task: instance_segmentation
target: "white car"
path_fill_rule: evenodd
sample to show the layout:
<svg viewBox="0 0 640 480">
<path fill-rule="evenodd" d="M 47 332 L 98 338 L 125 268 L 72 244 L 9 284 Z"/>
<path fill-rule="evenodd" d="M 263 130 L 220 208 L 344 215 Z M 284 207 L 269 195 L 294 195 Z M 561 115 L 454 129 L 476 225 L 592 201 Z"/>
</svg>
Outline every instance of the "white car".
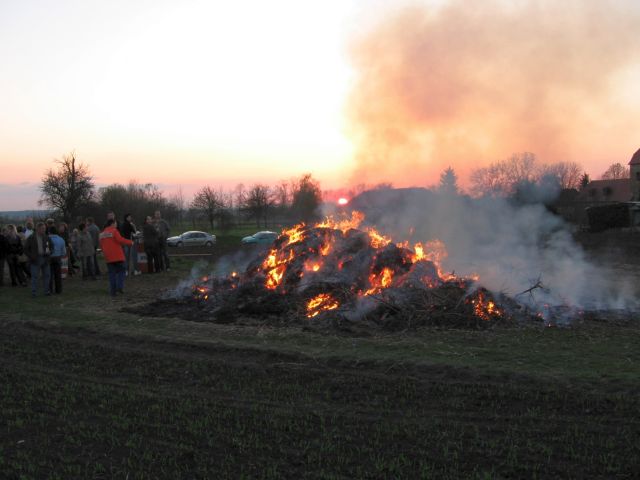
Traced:
<svg viewBox="0 0 640 480">
<path fill-rule="evenodd" d="M 169 237 L 167 240 L 167 245 L 172 247 L 195 246 L 201 246 L 212 247 L 216 241 L 216 236 L 205 232 L 197 231 L 189 231 L 177 236 Z"/>
</svg>

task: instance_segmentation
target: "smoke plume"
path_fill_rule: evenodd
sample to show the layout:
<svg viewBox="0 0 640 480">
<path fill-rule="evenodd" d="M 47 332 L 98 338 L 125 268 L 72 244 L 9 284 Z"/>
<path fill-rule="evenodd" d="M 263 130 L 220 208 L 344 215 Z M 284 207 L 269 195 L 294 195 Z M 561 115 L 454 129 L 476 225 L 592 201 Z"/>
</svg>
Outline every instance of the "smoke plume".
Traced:
<svg viewBox="0 0 640 480">
<path fill-rule="evenodd" d="M 545 0 L 509 2 L 494 0 L 475 2 L 453 0 L 438 8 L 421 5 L 405 7 L 385 16 L 376 26 L 354 40 L 350 52 L 357 76 L 348 107 L 351 132 L 356 141 L 357 150 L 353 176 L 355 183 L 386 181 L 407 185 L 434 183 L 443 169 L 450 165 L 464 178 L 471 168 L 506 157 L 513 152 L 532 151 L 545 161 L 573 160 L 584 161 L 615 150 L 618 140 L 626 138 L 623 152 L 630 148 L 629 139 L 640 127 L 639 119 L 621 99 L 628 95 L 630 74 L 640 63 L 640 4 L 629 1 L 569 0 L 560 2 Z"/>
<path fill-rule="evenodd" d="M 366 213 L 369 222 L 394 238 L 425 242 L 435 240 L 443 241 L 448 253 L 443 262 L 444 269 L 463 276 L 478 275 L 480 284 L 496 294 L 502 293 L 537 308 L 544 306 L 591 310 L 606 309 L 620 309 L 637 310 L 639 305 L 630 280 L 590 262 L 582 248 L 574 242 L 572 235 L 561 218 L 552 214 L 541 204 L 518 205 L 501 198 L 472 199 L 464 196 L 442 195 L 423 189 L 397 189 L 393 190 L 366 192 L 354 200 L 354 207 Z"/>
</svg>

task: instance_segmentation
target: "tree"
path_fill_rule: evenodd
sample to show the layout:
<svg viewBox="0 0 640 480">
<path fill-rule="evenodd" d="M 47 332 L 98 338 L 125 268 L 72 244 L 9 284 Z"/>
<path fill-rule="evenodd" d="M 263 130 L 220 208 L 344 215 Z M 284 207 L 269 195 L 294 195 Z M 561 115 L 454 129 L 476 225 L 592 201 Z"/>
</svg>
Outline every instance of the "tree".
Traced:
<svg viewBox="0 0 640 480">
<path fill-rule="evenodd" d="M 114 211 L 119 219 L 129 212 L 132 215 L 137 226 L 141 228 L 144 218 L 148 215 L 153 215 L 154 211 L 161 210 L 164 218 L 171 221 L 178 219 L 178 215 L 179 207 L 166 199 L 157 185 L 151 183 L 141 184 L 134 180 L 132 180 L 126 185 L 115 183 L 99 189 L 99 201 L 102 211 Z"/>
<path fill-rule="evenodd" d="M 543 165 L 540 170 L 539 177 L 542 178 L 546 176 L 549 177 L 555 177 L 560 188 L 565 189 L 576 189 L 580 186 L 582 168 L 578 163 L 574 162 L 564 161 Z"/>
<path fill-rule="evenodd" d="M 246 216 L 251 219 L 255 219 L 257 228 L 261 227 L 259 222 L 263 221 L 266 229 L 267 225 L 268 215 L 270 208 L 274 205 L 270 189 L 267 185 L 261 184 L 254 184 L 246 193 L 241 209 Z"/>
<path fill-rule="evenodd" d="M 46 205 L 58 211 L 66 222 L 70 222 L 74 219 L 78 209 L 91 200 L 94 195 L 94 183 L 87 166 L 78 162 L 73 152 L 54 162 L 60 166 L 57 170 L 49 169 L 43 178 L 40 185 L 41 194 L 40 205 Z"/>
<path fill-rule="evenodd" d="M 580 186 L 581 189 L 585 188 L 590 182 L 591 181 L 589 175 L 585 172 L 581 177 L 579 182 Z"/>
<path fill-rule="evenodd" d="M 458 193 L 459 189 L 457 182 L 457 176 L 453 168 L 449 167 L 441 173 L 440 178 L 439 191 L 445 194 L 454 195 Z"/>
<path fill-rule="evenodd" d="M 186 203 L 182 186 L 180 185 L 176 193 L 169 198 L 169 202 L 175 206 L 177 210 L 177 221 L 182 224 L 184 212 L 186 205 Z"/>
<path fill-rule="evenodd" d="M 217 192 L 209 186 L 205 186 L 196 192 L 191 204 L 193 209 L 204 214 L 209 222 L 212 230 L 214 227 L 214 222 L 223 206 L 222 200 Z"/>
<path fill-rule="evenodd" d="M 620 163 L 616 163 L 609 166 L 606 171 L 602 174 L 601 179 L 621 179 L 630 177 L 630 169 L 624 166 Z"/>
<path fill-rule="evenodd" d="M 487 167 L 480 168 L 471 172 L 471 190 L 475 195 L 506 196 L 514 193 L 518 185 L 524 184 L 535 181 L 537 177 L 537 169 L 536 158 L 534 154 L 529 152 L 524 152 L 520 154 L 514 154 L 508 159 L 491 164 Z"/>
<path fill-rule="evenodd" d="M 312 178 L 312 174 L 304 174 L 295 183 L 292 194 L 292 212 L 297 219 L 305 222 L 309 222 L 318 218 L 318 210 L 322 200 L 322 196 L 319 182 Z"/>
</svg>

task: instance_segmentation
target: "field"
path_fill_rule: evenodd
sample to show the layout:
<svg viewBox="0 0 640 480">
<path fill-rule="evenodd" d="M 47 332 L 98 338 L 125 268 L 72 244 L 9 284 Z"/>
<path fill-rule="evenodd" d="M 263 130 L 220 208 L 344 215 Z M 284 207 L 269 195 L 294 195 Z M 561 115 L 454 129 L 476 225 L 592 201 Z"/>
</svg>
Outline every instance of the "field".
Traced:
<svg viewBox="0 0 640 480">
<path fill-rule="evenodd" d="M 533 325 L 482 331 L 433 329 L 365 337 L 320 335 L 299 328 L 245 327 L 139 316 L 122 312 L 123 307 L 152 301 L 162 289 L 174 287 L 201 258 L 175 257 L 171 273 L 127 278 L 126 294 L 113 300 L 108 296 L 106 281 L 67 280 L 62 296 L 30 298 L 28 289 L 0 287 L 0 478 L 608 478 L 637 478 L 640 458 L 640 322 L 580 322 L 567 329 Z M 203 260 L 215 261 L 219 251 Z"/>
</svg>

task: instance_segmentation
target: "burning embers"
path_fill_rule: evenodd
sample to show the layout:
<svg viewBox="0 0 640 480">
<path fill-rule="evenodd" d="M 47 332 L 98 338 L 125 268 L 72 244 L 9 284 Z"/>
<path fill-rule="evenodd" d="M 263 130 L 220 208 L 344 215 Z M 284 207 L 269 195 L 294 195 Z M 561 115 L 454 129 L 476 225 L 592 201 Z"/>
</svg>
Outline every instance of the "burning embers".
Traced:
<svg viewBox="0 0 640 480">
<path fill-rule="evenodd" d="M 329 294 L 324 293 L 313 297 L 307 304 L 306 310 L 308 319 L 316 316 L 320 313 L 324 311 L 333 310 L 339 308 L 339 302 Z"/>
<path fill-rule="evenodd" d="M 314 226 L 299 225 L 284 231 L 267 253 L 250 264 L 244 273 L 226 278 L 209 278 L 192 288 L 194 296 L 202 307 L 214 316 L 245 314 L 264 316 L 275 314 L 288 319 L 326 319 L 341 322 L 371 321 L 393 327 L 406 325 L 463 323 L 468 324 L 488 323 L 506 319 L 507 315 L 487 291 L 478 288 L 475 279 L 458 277 L 441 272 L 440 261 L 447 256 L 442 242 L 418 243 L 411 246 L 407 243 L 395 244 L 387 237 L 371 228 L 358 229 L 365 218 L 360 212 L 354 212 L 350 218 L 335 221 L 330 218 Z"/>
</svg>

